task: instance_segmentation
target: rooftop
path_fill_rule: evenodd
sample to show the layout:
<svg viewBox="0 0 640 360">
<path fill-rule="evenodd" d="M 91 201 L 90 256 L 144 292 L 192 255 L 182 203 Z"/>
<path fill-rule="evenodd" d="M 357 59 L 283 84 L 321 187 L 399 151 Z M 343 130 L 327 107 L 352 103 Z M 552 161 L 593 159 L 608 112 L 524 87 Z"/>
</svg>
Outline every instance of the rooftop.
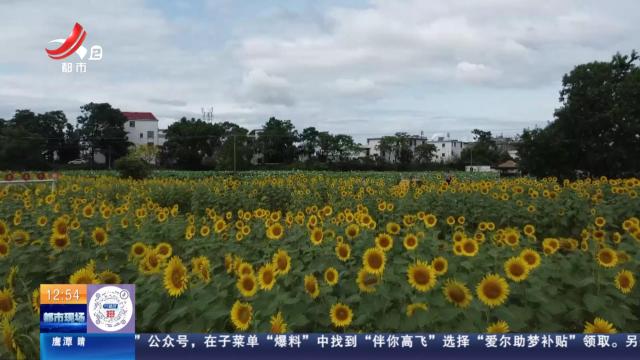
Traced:
<svg viewBox="0 0 640 360">
<path fill-rule="evenodd" d="M 158 119 L 150 112 L 123 112 L 123 113 L 128 120 L 134 120 L 138 121 L 143 120 L 154 121 L 158 121 Z"/>
</svg>

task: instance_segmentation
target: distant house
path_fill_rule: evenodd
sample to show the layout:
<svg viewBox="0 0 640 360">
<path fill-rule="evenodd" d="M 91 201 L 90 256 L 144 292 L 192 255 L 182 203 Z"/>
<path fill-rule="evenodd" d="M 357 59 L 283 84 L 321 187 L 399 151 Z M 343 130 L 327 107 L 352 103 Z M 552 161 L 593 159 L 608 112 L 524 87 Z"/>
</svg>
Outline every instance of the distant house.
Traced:
<svg viewBox="0 0 640 360">
<path fill-rule="evenodd" d="M 508 160 L 498 165 L 497 168 L 500 172 L 501 177 L 502 176 L 518 176 L 520 175 L 520 171 L 516 162 L 512 160 Z"/>
<path fill-rule="evenodd" d="M 469 165 L 465 166 L 465 171 L 468 172 L 496 172 L 497 170 L 492 169 L 490 165 Z"/>
<path fill-rule="evenodd" d="M 468 144 L 462 141 L 456 139 L 452 139 L 448 137 L 439 136 L 427 142 L 436 146 L 436 150 L 434 158 L 433 156 L 433 161 L 436 162 L 446 163 L 454 161 L 460 158 L 462 151 Z"/>
<path fill-rule="evenodd" d="M 129 141 L 137 146 L 149 144 L 153 145 L 160 146 L 164 143 L 165 139 L 164 135 L 166 130 L 159 130 L 158 125 L 158 119 L 150 112 L 123 112 L 123 115 L 127 118 L 127 122 L 125 125 L 125 130 L 127 133 L 127 137 Z"/>
</svg>

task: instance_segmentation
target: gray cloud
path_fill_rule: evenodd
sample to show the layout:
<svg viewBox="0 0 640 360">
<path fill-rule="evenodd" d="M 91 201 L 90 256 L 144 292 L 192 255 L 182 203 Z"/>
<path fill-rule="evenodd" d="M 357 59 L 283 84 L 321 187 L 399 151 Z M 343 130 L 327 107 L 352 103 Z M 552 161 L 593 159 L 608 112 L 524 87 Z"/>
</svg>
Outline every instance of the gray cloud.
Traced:
<svg viewBox="0 0 640 360">
<path fill-rule="evenodd" d="M 106 101 L 123 110 L 153 111 L 165 126 L 182 116 L 199 117 L 201 107 L 213 106 L 216 119 L 232 121 L 249 128 L 259 127 L 270 115 L 292 120 L 297 127 L 315 126 L 320 129 L 363 136 L 401 131 L 434 133 L 454 129 L 492 128 L 514 129 L 546 123 L 553 115 L 562 76 L 576 64 L 596 60 L 608 60 L 616 51 L 629 52 L 637 43 L 639 2 L 632 0 L 618 0 L 614 6 L 598 0 L 568 0 L 545 2 L 531 0 L 439 1 L 406 0 L 392 1 L 373 0 L 368 3 L 302 1 L 294 5 L 208 1 L 201 7 L 195 2 L 175 4 L 139 0 L 89 1 L 61 1 L 52 2 L 0 1 L 0 43 L 12 45 L 0 48 L 0 117 L 11 117 L 16 108 L 30 108 L 35 111 L 63 109 L 72 120 L 78 115 L 81 104 Z M 46 57 L 44 50 L 50 40 L 66 36 L 76 20 L 87 29 L 87 45 L 100 44 L 104 49 L 104 60 L 87 63 L 87 74 L 63 74 L 60 63 Z"/>
</svg>

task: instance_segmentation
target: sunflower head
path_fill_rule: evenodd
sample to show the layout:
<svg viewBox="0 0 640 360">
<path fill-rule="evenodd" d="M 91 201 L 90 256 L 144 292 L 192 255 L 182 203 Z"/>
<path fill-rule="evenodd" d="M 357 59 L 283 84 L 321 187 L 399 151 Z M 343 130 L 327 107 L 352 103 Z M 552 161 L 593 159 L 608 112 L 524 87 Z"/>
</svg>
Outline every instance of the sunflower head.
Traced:
<svg viewBox="0 0 640 360">
<path fill-rule="evenodd" d="M 618 289 L 624 294 L 629 294 L 634 287 L 636 282 L 635 277 L 633 273 L 627 270 L 622 270 L 615 276 L 615 284 Z"/>
<path fill-rule="evenodd" d="M 349 259 L 351 255 L 351 248 L 349 244 L 343 242 L 340 242 L 336 245 L 335 249 L 336 255 L 341 261 L 345 261 Z"/>
<path fill-rule="evenodd" d="M 305 290 L 309 296 L 313 299 L 317 298 L 319 296 L 320 292 L 318 282 L 315 276 L 313 275 L 305 275 L 304 280 L 304 286 Z"/>
<path fill-rule="evenodd" d="M 275 265 L 278 275 L 285 275 L 290 271 L 291 267 L 291 258 L 285 250 L 279 249 L 273 256 L 272 263 Z"/>
<path fill-rule="evenodd" d="M 419 303 L 412 303 L 407 305 L 406 310 L 406 316 L 408 317 L 412 317 L 418 310 L 427 311 L 428 307 L 426 303 L 421 302 Z"/>
<path fill-rule="evenodd" d="M 490 307 L 495 307 L 504 303 L 509 295 L 510 289 L 508 284 L 504 278 L 496 274 L 487 274 L 476 287 L 476 292 L 479 299 L 486 305 Z"/>
<path fill-rule="evenodd" d="M 108 240 L 108 236 L 106 230 L 101 227 L 97 227 L 93 230 L 92 234 L 92 238 L 95 244 L 99 246 L 103 246 L 107 244 Z"/>
<path fill-rule="evenodd" d="M 468 307 L 471 302 L 473 298 L 470 291 L 467 286 L 463 283 L 459 282 L 455 280 L 450 279 L 445 282 L 443 289 L 443 292 L 446 299 L 451 303 L 458 307 L 463 308 Z"/>
<path fill-rule="evenodd" d="M 13 296 L 13 290 L 9 288 L 5 288 L 0 291 L 0 314 L 3 318 L 10 319 L 13 317 L 16 311 L 16 302 Z"/>
<path fill-rule="evenodd" d="M 245 331 L 249 328 L 253 315 L 253 309 L 251 304 L 245 302 L 241 302 L 237 300 L 232 307 L 230 314 L 231 319 L 233 324 L 236 329 L 241 331 Z"/>
<path fill-rule="evenodd" d="M 540 265 L 541 261 L 541 257 L 538 252 L 532 249 L 524 249 L 520 254 L 520 258 L 521 258 L 526 262 L 529 267 L 529 268 L 534 269 L 538 267 Z"/>
<path fill-rule="evenodd" d="M 585 323 L 584 334 L 613 334 L 618 332 L 613 325 L 613 324 L 601 318 L 596 317 L 592 323 L 588 322 Z"/>
<path fill-rule="evenodd" d="M 327 284 L 331 286 L 333 286 L 337 284 L 339 279 L 339 274 L 337 270 L 333 267 L 330 267 L 325 270 L 324 275 L 324 279 Z"/>
<path fill-rule="evenodd" d="M 498 321 L 491 324 L 487 327 L 486 332 L 490 334 L 503 333 L 507 333 L 510 331 L 508 323 L 503 320 Z"/>
<path fill-rule="evenodd" d="M 518 282 L 522 281 L 528 277 L 530 269 L 526 261 L 520 257 L 512 257 L 505 262 L 504 267 L 505 273 L 507 277 L 514 281 Z"/>
<path fill-rule="evenodd" d="M 431 263 L 431 265 L 435 272 L 437 276 L 439 276 L 443 275 L 447 272 L 448 268 L 448 263 L 447 259 L 441 256 L 434 258 Z"/>
<path fill-rule="evenodd" d="M 382 274 L 384 271 L 386 260 L 385 253 L 381 250 L 377 248 L 370 248 L 365 251 L 363 258 L 363 267 L 369 272 L 375 274 Z"/>
<path fill-rule="evenodd" d="M 165 268 L 163 278 L 164 282 L 164 286 L 169 295 L 175 297 L 182 295 L 188 287 L 188 274 L 187 269 L 180 258 L 177 256 L 173 256 Z"/>
<path fill-rule="evenodd" d="M 377 236 L 376 235 L 375 242 L 377 247 L 385 252 L 390 250 L 393 246 L 393 240 L 392 236 L 386 233 L 382 233 Z"/>
<path fill-rule="evenodd" d="M 282 313 L 283 312 L 278 312 L 277 314 L 272 316 L 270 320 L 271 329 L 271 333 L 280 334 L 286 333 L 287 331 L 287 325 L 284 320 Z"/>
<path fill-rule="evenodd" d="M 259 284 L 256 278 L 252 273 L 248 273 L 239 277 L 237 281 L 236 286 L 241 294 L 245 297 L 252 297 L 257 293 Z"/>
<path fill-rule="evenodd" d="M 616 266 L 618 262 L 618 259 L 616 251 L 608 247 L 604 247 L 598 251 L 597 256 L 597 260 L 601 267 L 611 268 Z"/>
<path fill-rule="evenodd" d="M 337 303 L 331 306 L 330 312 L 330 316 L 332 324 L 336 327 L 341 328 L 346 327 L 351 324 L 353 317 L 353 313 L 350 307 L 341 303 Z"/>
<path fill-rule="evenodd" d="M 428 263 L 417 260 L 414 264 L 410 264 L 407 271 L 408 282 L 412 287 L 421 292 L 425 292 L 431 290 L 436 284 L 436 274 L 433 268 Z"/>
<path fill-rule="evenodd" d="M 258 280 L 260 288 L 264 290 L 271 290 L 276 282 L 276 268 L 273 264 L 269 263 L 260 268 L 258 271 Z"/>
<path fill-rule="evenodd" d="M 358 273 L 357 277 L 356 282 L 360 291 L 366 293 L 370 293 L 375 292 L 376 288 L 374 287 L 380 283 L 380 276 L 369 272 L 363 267 Z"/>
</svg>

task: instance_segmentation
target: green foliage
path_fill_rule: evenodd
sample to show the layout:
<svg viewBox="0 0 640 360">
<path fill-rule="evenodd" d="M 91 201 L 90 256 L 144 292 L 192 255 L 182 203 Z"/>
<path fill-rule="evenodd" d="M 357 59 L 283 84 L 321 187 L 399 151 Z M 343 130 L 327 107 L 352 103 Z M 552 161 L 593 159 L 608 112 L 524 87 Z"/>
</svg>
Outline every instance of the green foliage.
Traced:
<svg viewBox="0 0 640 360">
<path fill-rule="evenodd" d="M 610 62 L 593 62 L 576 66 L 572 71 L 563 77 L 560 98 L 562 105 L 555 113 L 555 119 L 543 129 L 525 130 L 519 151 L 521 155 L 523 170 L 537 176 L 544 176 L 552 174 L 565 177 L 574 177 L 577 170 L 584 171 L 593 176 L 614 176 L 629 175 L 640 172 L 640 126 L 640 69 L 637 65 L 640 56 L 633 50 L 630 55 L 615 54 Z"/>
<path fill-rule="evenodd" d="M 137 180 L 145 179 L 151 174 L 152 170 L 150 165 L 147 161 L 135 156 L 129 155 L 116 160 L 115 165 L 116 170 L 117 170 L 122 178 L 131 178 Z"/>
<path fill-rule="evenodd" d="M 127 139 L 127 135 L 124 126 L 127 120 L 120 110 L 107 103 L 94 103 L 92 102 L 81 107 L 81 114 L 77 119 L 79 126 L 80 135 L 90 146 L 93 152 L 100 150 L 106 155 L 108 165 L 113 162 L 112 161 L 127 154 L 130 144 Z"/>
</svg>

